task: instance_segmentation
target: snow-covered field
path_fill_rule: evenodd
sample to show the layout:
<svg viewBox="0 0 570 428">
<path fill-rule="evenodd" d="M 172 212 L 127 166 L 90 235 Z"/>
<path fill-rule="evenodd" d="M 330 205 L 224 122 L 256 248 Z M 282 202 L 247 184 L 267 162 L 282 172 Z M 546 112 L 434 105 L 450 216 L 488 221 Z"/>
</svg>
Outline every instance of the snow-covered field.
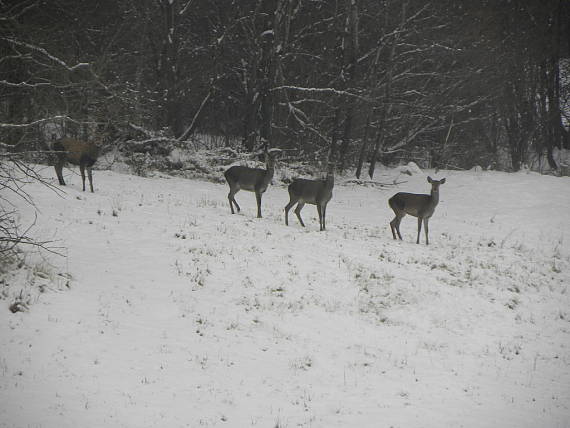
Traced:
<svg viewBox="0 0 570 428">
<path fill-rule="evenodd" d="M 0 312 L 0 426 L 5 427 L 409 427 L 569 427 L 570 418 L 570 179 L 523 173 L 429 171 L 433 178 L 447 177 L 430 229 L 430 246 L 415 244 L 416 220 L 406 216 L 401 225 L 404 241 L 393 241 L 388 223 L 393 217 L 386 200 L 396 191 L 428 192 L 429 186 L 423 173 L 396 187 L 365 186 L 338 182 L 328 209 L 327 232 L 319 232 L 315 206 L 305 206 L 303 213 L 307 228 L 302 229 L 293 214 L 286 228 L 282 209 L 289 200 L 285 186 L 270 186 L 263 200 L 264 219 L 255 218 L 255 196 L 243 191 L 235 196 L 243 209 L 239 215 L 230 215 L 226 185 L 175 178 L 143 178 L 101 170 L 94 173 L 96 193 L 82 193 L 79 176 L 67 170 L 69 185 L 63 198 L 36 183 L 26 187 L 39 207 L 35 237 L 57 240 L 67 257 L 28 255 L 33 270 L 20 269 L 7 276 Z M 31 294 L 33 302 L 28 312 L 12 313 L 7 309 L 15 294 Z M 20 203 L 24 224 L 34 219 L 34 209 Z M 397 174 L 387 169 L 376 181 L 390 183 Z M 44 174 L 55 184 L 53 169 L 46 168 Z"/>
</svg>

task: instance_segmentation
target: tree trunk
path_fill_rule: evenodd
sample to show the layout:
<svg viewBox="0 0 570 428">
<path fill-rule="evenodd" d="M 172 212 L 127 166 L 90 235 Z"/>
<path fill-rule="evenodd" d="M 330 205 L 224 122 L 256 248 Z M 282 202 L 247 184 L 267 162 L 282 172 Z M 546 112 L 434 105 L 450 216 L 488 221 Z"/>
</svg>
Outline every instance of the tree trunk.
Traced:
<svg viewBox="0 0 570 428">
<path fill-rule="evenodd" d="M 346 0 L 346 22 L 343 40 L 343 61 L 341 78 L 343 89 L 350 87 L 355 80 L 358 49 L 358 5 L 357 0 Z M 353 131 L 353 118 L 355 107 L 355 100 L 351 98 L 343 102 L 347 105 L 346 110 L 340 152 L 340 170 L 343 171 L 346 164 L 346 157 L 350 143 Z"/>
<path fill-rule="evenodd" d="M 243 122 L 243 130 L 242 143 L 244 147 L 248 152 L 252 152 L 254 150 L 256 138 L 257 118 L 257 103 L 254 98 L 255 98 L 254 94 L 248 94 L 245 98 L 246 102 L 244 108 L 245 112 Z"/>
<path fill-rule="evenodd" d="M 337 143 L 339 139 L 340 129 L 341 124 L 340 123 L 340 118 L 342 114 L 342 108 L 336 108 L 334 117 L 333 122 L 333 126 L 331 138 L 331 143 L 329 151 L 329 161 L 333 160 L 333 161 L 337 159 Z"/>
<path fill-rule="evenodd" d="M 262 145 L 266 148 L 268 147 L 271 141 L 273 104 L 272 93 L 270 90 L 272 85 L 272 65 L 273 35 L 267 34 L 262 41 L 261 77 L 259 90 L 260 104 L 260 126 L 259 133 Z"/>
<path fill-rule="evenodd" d="M 367 115 L 365 128 L 358 160 L 356 172 L 356 176 L 359 180 L 360 178 L 364 161 L 366 153 L 368 146 L 368 139 L 370 128 L 370 118 L 371 114 L 370 113 Z"/>
<path fill-rule="evenodd" d="M 387 62 L 387 72 L 384 95 L 383 107 L 382 109 L 381 118 L 379 121 L 379 127 L 369 167 L 369 175 L 372 180 L 380 147 L 384 146 L 385 130 L 385 124 L 392 111 L 393 106 L 392 97 L 392 88 L 394 68 L 394 59 L 396 51 L 396 47 L 399 41 L 399 31 L 397 31 L 394 37 Z M 402 5 L 400 29 L 404 27 L 406 18 L 406 2 L 403 2 Z"/>
<path fill-rule="evenodd" d="M 562 116 L 560 106 L 560 70 L 559 66 L 560 50 L 561 25 L 560 20 L 561 6 L 562 2 L 560 1 L 557 8 L 553 8 L 551 15 L 552 24 L 550 28 L 551 52 L 546 61 L 546 86 L 548 98 L 548 117 L 544 119 L 546 120 L 550 138 L 546 141 L 547 157 L 549 165 L 553 170 L 559 168 L 553 157 L 553 147 L 561 148 L 562 142 L 561 126 L 562 122 Z"/>
<path fill-rule="evenodd" d="M 178 61 L 179 33 L 177 28 L 178 6 L 177 0 L 160 0 L 160 6 L 163 19 L 161 60 L 159 69 L 165 101 L 165 121 L 175 137 L 179 137 L 183 131 L 182 114 L 179 97 L 178 76 Z"/>
<path fill-rule="evenodd" d="M 368 172 L 371 179 L 373 178 L 376 163 L 378 154 L 380 147 L 384 145 L 385 123 L 384 125 L 386 114 L 383 114 L 382 118 L 379 124 L 379 129 L 378 127 L 377 132 L 376 139 L 374 149 L 370 163 Z"/>
</svg>

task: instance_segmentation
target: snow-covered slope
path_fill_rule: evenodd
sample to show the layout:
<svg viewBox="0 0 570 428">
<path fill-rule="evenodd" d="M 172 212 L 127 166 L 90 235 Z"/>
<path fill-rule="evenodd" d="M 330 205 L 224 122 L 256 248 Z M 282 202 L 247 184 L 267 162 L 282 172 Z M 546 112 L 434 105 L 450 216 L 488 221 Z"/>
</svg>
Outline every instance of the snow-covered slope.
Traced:
<svg viewBox="0 0 570 428">
<path fill-rule="evenodd" d="M 320 234 L 314 206 L 304 207 L 305 230 L 292 215 L 289 228 L 284 225 L 283 208 L 288 201 L 286 188 L 272 185 L 263 198 L 264 219 L 255 219 L 255 196 L 241 191 L 236 197 L 243 211 L 231 216 L 225 185 L 181 179 L 135 177 L 104 171 L 95 171 L 96 194 L 80 192 L 80 178 L 71 176 L 63 198 L 36 184 L 27 187 L 39 209 L 35 235 L 43 239 L 57 238 L 68 258 L 48 256 L 48 261 L 33 259 L 41 278 L 13 274 L 10 295 L 43 280 L 48 286 L 27 312 L 9 313 L 6 298 L 0 311 L 0 427 L 201 427 L 205 426 L 258 427 L 567 427 L 570 423 L 570 233 L 570 179 L 530 174 L 431 172 L 434 178 L 448 177 L 441 189 L 441 201 L 430 224 L 430 247 L 415 244 L 416 220 L 408 217 L 402 221 L 403 242 L 393 241 L 388 223 L 393 216 L 386 201 L 396 191 L 428 192 L 425 175 L 414 176 L 395 188 L 338 183 L 328 209 L 327 231 Z M 22 205 L 22 220 L 29 223 L 35 211 Z M 390 184 L 397 173 L 388 171 L 376 180 Z"/>
</svg>

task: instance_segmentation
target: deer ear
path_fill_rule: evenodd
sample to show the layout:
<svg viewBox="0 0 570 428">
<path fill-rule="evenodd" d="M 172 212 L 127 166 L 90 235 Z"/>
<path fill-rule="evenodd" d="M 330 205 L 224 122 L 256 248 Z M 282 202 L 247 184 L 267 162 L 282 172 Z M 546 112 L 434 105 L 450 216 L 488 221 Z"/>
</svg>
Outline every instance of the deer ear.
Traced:
<svg viewBox="0 0 570 428">
<path fill-rule="evenodd" d="M 432 178 L 429 176 L 428 175 L 427 180 L 430 184 L 431 183 L 433 182 Z"/>
<path fill-rule="evenodd" d="M 444 178 L 440 180 L 440 184 L 444 184 L 446 181 L 446 179 Z"/>
</svg>

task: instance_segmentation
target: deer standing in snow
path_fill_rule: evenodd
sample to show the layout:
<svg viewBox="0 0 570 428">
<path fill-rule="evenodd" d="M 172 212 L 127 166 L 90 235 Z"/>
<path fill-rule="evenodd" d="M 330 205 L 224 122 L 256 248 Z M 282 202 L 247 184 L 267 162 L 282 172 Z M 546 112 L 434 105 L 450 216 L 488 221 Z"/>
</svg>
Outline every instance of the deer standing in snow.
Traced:
<svg viewBox="0 0 570 428">
<path fill-rule="evenodd" d="M 246 167 L 247 166 L 233 166 L 225 171 L 224 175 L 229 185 L 230 189 L 228 196 L 232 215 L 234 212 L 234 203 L 238 213 L 241 209 L 235 199 L 235 194 L 240 190 L 255 192 L 257 203 L 257 217 L 262 218 L 261 205 L 262 195 L 267 189 L 274 175 L 274 169 L 277 156 L 281 153 L 280 149 L 265 150 L 266 165 L 266 169 Z"/>
<path fill-rule="evenodd" d="M 318 211 L 320 231 L 326 230 L 326 211 L 327 205 L 332 197 L 332 192 L 334 185 L 334 173 L 335 163 L 329 162 L 327 169 L 327 177 L 323 180 L 313 180 L 298 178 L 294 180 L 288 187 L 290 199 L 289 203 L 285 206 L 285 224 L 288 225 L 288 211 L 297 203 L 295 213 L 301 225 L 305 227 L 302 219 L 300 213 L 305 203 L 316 205 Z"/>
<path fill-rule="evenodd" d="M 399 228 L 402 218 L 407 214 L 418 218 L 417 244 L 420 244 L 420 234 L 423 220 L 426 239 L 426 245 L 429 245 L 428 231 L 428 223 L 439 201 L 439 186 L 445 183 L 446 179 L 434 180 L 428 176 L 427 180 L 432 186 L 430 195 L 424 194 L 416 194 L 400 192 L 389 199 L 389 205 L 395 213 L 395 218 L 389 223 L 393 234 L 393 239 L 396 239 L 396 232 L 400 240 L 402 239 Z"/>
<path fill-rule="evenodd" d="M 92 177 L 92 167 L 96 161 L 99 155 L 100 147 L 95 144 L 71 138 L 64 138 L 55 142 L 52 148 L 56 153 L 56 158 L 55 169 L 58 179 L 60 185 L 66 185 L 63 178 L 62 169 L 66 162 L 79 166 L 83 185 L 83 191 L 85 191 L 85 171 L 87 171 L 91 192 L 94 192 Z"/>
</svg>

